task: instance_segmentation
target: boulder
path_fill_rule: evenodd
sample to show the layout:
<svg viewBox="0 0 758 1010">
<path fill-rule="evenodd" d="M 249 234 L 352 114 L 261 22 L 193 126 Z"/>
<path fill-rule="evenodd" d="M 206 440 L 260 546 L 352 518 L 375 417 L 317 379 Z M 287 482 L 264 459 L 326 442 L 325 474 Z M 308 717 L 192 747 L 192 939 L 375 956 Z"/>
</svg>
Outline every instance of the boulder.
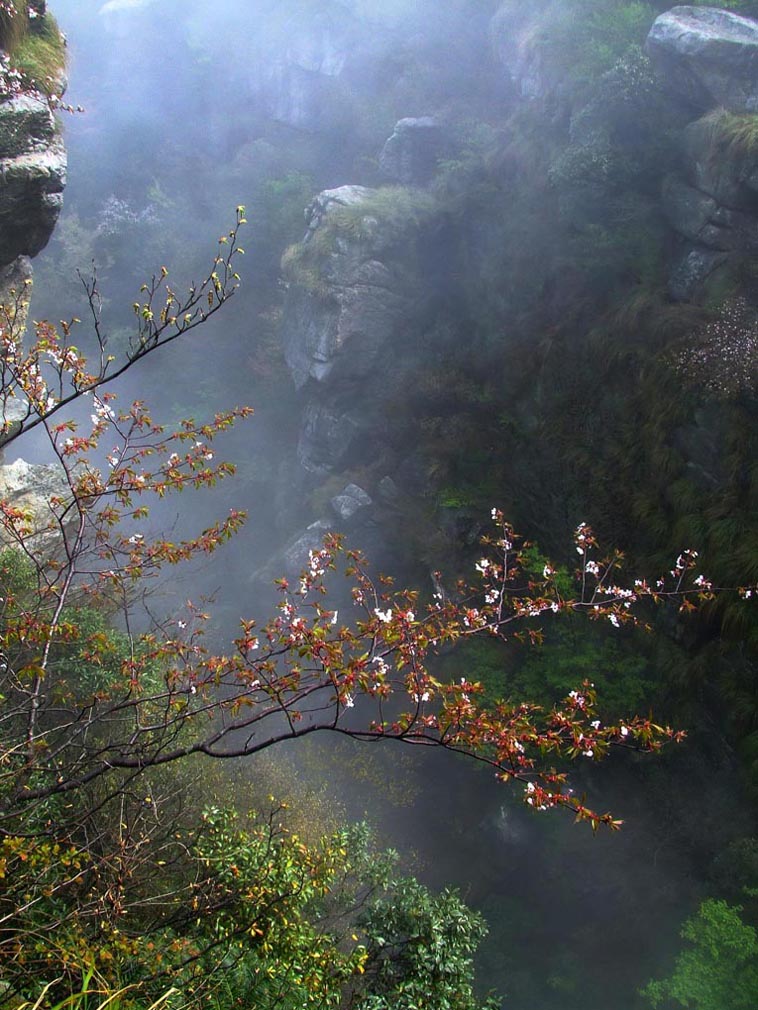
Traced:
<svg viewBox="0 0 758 1010">
<path fill-rule="evenodd" d="M 61 533 L 56 516 L 60 509 L 55 510 L 51 505 L 51 498 L 70 498 L 70 491 L 61 467 L 53 464 L 30 464 L 21 458 L 10 464 L 0 465 L 0 498 L 7 506 L 26 512 L 25 527 L 25 539 L 31 538 L 34 549 L 42 544 L 48 551 L 60 537 Z M 0 531 L 0 546 L 14 546 L 16 541 L 4 531 Z"/>
<path fill-rule="evenodd" d="M 675 92 L 692 107 L 705 110 L 719 105 L 735 113 L 758 113 L 758 22 L 727 11 L 711 7 L 678 6 L 658 17 L 651 28 L 646 45 L 646 50 L 667 88 Z"/>
<path fill-rule="evenodd" d="M 386 142 L 379 156 L 379 165 L 381 173 L 389 180 L 406 185 L 423 185 L 429 182 L 436 173 L 439 161 L 444 154 L 447 145 L 445 132 L 439 123 L 432 117 L 427 116 L 416 118 L 406 118 L 399 121 L 396 125 L 393 133 Z"/>
<path fill-rule="evenodd" d="M 0 158 L 0 264 L 7 265 L 20 256 L 35 256 L 47 245 L 60 213 L 66 181 L 67 157 L 62 141 L 56 134 L 47 142 L 29 140 L 26 151 L 17 155 Z M 22 142 L 19 136 L 12 141 L 12 129 L 5 132 L 6 143 L 18 145 Z"/>
<path fill-rule="evenodd" d="M 693 300 L 701 290 L 703 285 L 719 266 L 725 263 L 728 254 L 723 252 L 696 245 L 688 245 L 675 263 L 670 275 L 668 288 L 670 296 L 674 301 L 680 302 Z"/>
<path fill-rule="evenodd" d="M 329 403 L 322 403 L 312 400 L 305 408 L 297 451 L 298 461 L 305 470 L 312 473 L 326 473 L 338 468 L 347 460 L 362 429 L 361 421 L 353 415 Z"/>
<path fill-rule="evenodd" d="M 506 73 L 517 94 L 525 100 L 545 99 L 549 96 L 555 85 L 545 64 L 539 42 L 543 19 L 549 18 L 550 9 L 557 5 L 546 0 L 534 0 L 529 4 L 512 0 L 506 0 L 497 11 L 490 24 L 490 38 L 495 57 Z"/>
<path fill-rule="evenodd" d="M 372 505 L 373 501 L 366 491 L 354 483 L 350 483 L 337 495 L 330 500 L 330 505 L 338 520 L 344 525 L 353 523 L 358 518 L 362 517 Z"/>
<path fill-rule="evenodd" d="M 57 130 L 54 116 L 47 101 L 40 95 L 33 93 L 19 95 L 0 103 L 0 159 L 12 158 L 35 151 L 43 151 L 53 143 Z"/>
<path fill-rule="evenodd" d="M 322 548 L 325 535 L 333 529 L 331 522 L 325 519 L 319 519 L 300 531 L 288 541 L 284 548 L 274 553 L 267 563 L 252 574 L 251 581 L 263 584 L 270 583 L 275 579 L 283 577 L 291 581 L 299 579 L 303 570 L 308 568 L 310 551 L 317 551 Z"/>
<path fill-rule="evenodd" d="M 757 204 L 756 195 L 758 188 L 758 163 L 755 153 L 748 147 L 728 143 L 723 134 L 723 119 L 728 125 L 729 115 L 722 110 L 713 112 L 689 124 L 684 130 L 683 155 L 684 168 L 690 184 L 708 194 L 723 206 L 755 213 Z"/>
<path fill-rule="evenodd" d="M 413 289 L 400 257 L 385 253 L 404 236 L 404 221 L 386 223 L 375 216 L 371 204 L 377 192 L 353 185 L 321 193 L 307 211 L 307 234 L 284 273 L 290 281 L 283 321 L 283 340 L 286 361 L 298 389 L 310 380 L 328 386 L 360 381 L 372 372 L 384 346 L 408 317 L 413 306 Z M 336 226 L 338 213 L 350 210 L 352 225 L 341 228 Z M 366 204 L 366 215 L 360 216 L 361 205 Z"/>
<path fill-rule="evenodd" d="M 695 243 L 701 244 L 717 250 L 729 250 L 739 247 L 739 236 L 724 219 L 722 210 L 714 198 L 688 185 L 673 175 L 665 180 L 663 190 L 663 207 L 671 225 L 679 234 Z"/>
</svg>

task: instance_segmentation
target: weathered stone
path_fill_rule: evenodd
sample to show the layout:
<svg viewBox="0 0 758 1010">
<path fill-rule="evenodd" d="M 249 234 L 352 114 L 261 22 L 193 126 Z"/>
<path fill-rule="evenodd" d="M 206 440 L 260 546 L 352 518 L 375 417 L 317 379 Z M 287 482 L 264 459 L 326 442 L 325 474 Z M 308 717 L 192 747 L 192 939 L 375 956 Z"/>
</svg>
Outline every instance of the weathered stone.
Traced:
<svg viewBox="0 0 758 1010">
<path fill-rule="evenodd" d="M 321 254 L 315 265 L 318 275 L 318 289 L 312 292 L 294 275 L 286 301 L 283 328 L 285 358 L 298 389 L 312 379 L 322 385 L 357 381 L 371 373 L 383 347 L 410 313 L 413 305 L 409 280 L 394 254 L 382 261 L 383 252 L 403 235 L 403 224 L 385 225 L 370 214 L 368 202 L 376 192 L 354 185 L 321 193 L 308 208 L 306 217 L 308 230 L 301 246 L 305 257 L 324 237 L 331 243 L 331 251 Z M 361 236 L 355 239 L 348 234 L 329 237 L 333 215 L 342 209 L 360 210 L 361 203 L 367 203 L 367 213 L 361 224 Z"/>
<path fill-rule="evenodd" d="M 695 242 L 699 240 L 700 233 L 710 220 L 717 207 L 716 201 L 704 193 L 687 185 L 674 176 L 669 176 L 664 182 L 662 194 L 664 210 L 673 228 L 681 234 Z"/>
<path fill-rule="evenodd" d="M 70 497 L 70 491 L 61 467 L 53 464 L 31 464 L 18 458 L 14 463 L 0 465 L 0 500 L 11 507 L 27 513 L 25 541 L 34 545 L 45 545 L 46 551 L 61 535 L 57 519 L 60 508 L 54 510 L 50 503 L 53 497 L 65 498 Z M 15 541 L 6 534 L 0 533 L 0 546 L 14 545 Z"/>
<path fill-rule="evenodd" d="M 401 499 L 401 492 L 394 480 L 388 474 L 379 481 L 377 488 L 379 496 L 385 504 L 394 505 Z"/>
<path fill-rule="evenodd" d="M 718 125 L 712 122 L 712 116 L 706 116 L 688 125 L 684 132 L 683 159 L 688 181 L 698 189 L 711 196 L 721 205 L 737 209 L 754 210 L 756 205 L 755 189 L 758 182 L 758 168 L 752 155 L 731 151 L 727 154 L 714 149 L 713 134 Z"/>
<path fill-rule="evenodd" d="M 664 182 L 662 198 L 664 211 L 675 231 L 695 244 L 719 251 L 740 251 L 751 252 L 758 248 L 758 217 L 742 211 L 720 206 L 714 198 L 686 184 L 675 176 L 670 176 Z"/>
<path fill-rule="evenodd" d="M 669 294 L 674 301 L 689 301 L 696 297 L 702 286 L 715 270 L 725 262 L 728 254 L 701 246 L 689 246 L 675 264 L 669 279 Z"/>
<path fill-rule="evenodd" d="M 446 149 L 446 135 L 440 124 L 434 118 L 433 117 L 407 118 L 398 121 L 391 137 L 386 141 L 379 158 L 379 166 L 382 173 L 387 179 L 407 185 L 422 185 L 428 183 L 436 173 L 438 164 Z"/>
<path fill-rule="evenodd" d="M 506 0 L 495 14 L 490 25 L 490 37 L 496 58 L 505 71 L 520 97 L 529 100 L 544 99 L 555 86 L 544 60 L 539 42 L 540 29 L 546 10 L 552 5 L 546 0 L 536 0 L 528 4 Z"/>
<path fill-rule="evenodd" d="M 23 94 L 0 103 L 0 159 L 13 158 L 23 154 L 47 149 L 53 142 L 56 132 L 55 119 L 47 101 L 42 96 L 35 94 Z"/>
<path fill-rule="evenodd" d="M 361 425 L 355 417 L 331 405 L 312 402 L 306 406 L 297 451 L 299 463 L 308 471 L 315 473 L 325 473 L 338 468 L 347 458 L 361 429 Z"/>
<path fill-rule="evenodd" d="M 736 113 L 758 112 L 758 22 L 717 8 L 707 7 L 679 6 L 657 17 L 647 38 L 646 49 L 655 67 L 667 87 L 693 106 L 704 110 L 720 105 Z"/>
<path fill-rule="evenodd" d="M 269 583 L 274 579 L 284 577 L 292 581 L 298 579 L 303 571 L 308 568 L 311 551 L 317 551 L 322 548 L 325 535 L 333 529 L 332 523 L 325 519 L 319 519 L 300 531 L 288 542 L 284 548 L 276 552 L 264 566 L 253 573 L 251 580 L 260 583 Z"/>
<path fill-rule="evenodd" d="M 66 182 L 67 159 L 63 144 L 57 136 L 47 148 L 11 158 L 0 159 L 0 264 L 8 264 L 20 255 L 35 256 L 45 247 L 53 231 L 62 206 L 63 192 Z"/>
<path fill-rule="evenodd" d="M 737 248 L 740 244 L 739 236 L 732 227 L 732 220 L 722 214 L 719 222 L 719 207 L 715 199 L 683 182 L 675 176 L 670 176 L 665 180 L 663 190 L 663 204 L 664 210 L 673 228 L 680 234 L 693 242 L 719 250 L 728 250 Z"/>
<path fill-rule="evenodd" d="M 337 495 L 330 500 L 330 504 L 337 518 L 343 523 L 350 523 L 372 506 L 373 501 L 366 491 L 354 483 L 350 483 Z"/>
<path fill-rule="evenodd" d="M 5 307 L 3 322 L 6 325 L 10 324 L 15 335 L 22 336 L 25 331 L 32 288 L 33 270 L 29 256 L 19 256 L 8 264 L 0 268 L 0 304 Z"/>
</svg>

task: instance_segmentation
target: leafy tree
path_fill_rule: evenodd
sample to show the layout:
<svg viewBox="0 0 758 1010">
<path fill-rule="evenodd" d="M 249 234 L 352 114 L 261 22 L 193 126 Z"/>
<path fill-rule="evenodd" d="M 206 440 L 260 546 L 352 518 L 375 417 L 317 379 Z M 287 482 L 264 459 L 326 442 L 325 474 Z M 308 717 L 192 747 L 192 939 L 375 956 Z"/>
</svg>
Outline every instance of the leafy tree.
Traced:
<svg viewBox="0 0 758 1010">
<path fill-rule="evenodd" d="M 758 1000 L 758 935 L 753 927 L 744 923 L 740 915 L 741 907 L 728 905 L 725 901 L 709 899 L 702 903 L 697 913 L 686 922 L 681 935 L 690 945 L 678 956 L 672 974 L 664 980 L 650 982 L 642 992 L 653 1007 L 678 1005 L 693 1010 L 751 1010 Z"/>
</svg>

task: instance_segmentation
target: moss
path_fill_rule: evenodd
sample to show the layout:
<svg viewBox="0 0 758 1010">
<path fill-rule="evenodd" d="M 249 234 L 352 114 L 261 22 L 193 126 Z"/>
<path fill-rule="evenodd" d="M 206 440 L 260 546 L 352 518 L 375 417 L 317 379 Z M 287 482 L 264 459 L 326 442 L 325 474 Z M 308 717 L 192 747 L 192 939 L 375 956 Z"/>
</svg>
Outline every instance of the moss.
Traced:
<svg viewBox="0 0 758 1010">
<path fill-rule="evenodd" d="M 356 245 L 364 244 L 376 251 L 391 244 L 397 237 L 419 229 L 434 213 L 438 206 L 437 201 L 428 193 L 399 186 L 389 186 L 367 192 L 365 198 L 353 204 L 332 206 L 318 228 L 303 242 L 292 245 L 284 252 L 281 264 L 283 273 L 288 279 L 321 298 L 329 294 L 325 274 L 330 257 L 340 252 L 340 240 Z"/>
</svg>

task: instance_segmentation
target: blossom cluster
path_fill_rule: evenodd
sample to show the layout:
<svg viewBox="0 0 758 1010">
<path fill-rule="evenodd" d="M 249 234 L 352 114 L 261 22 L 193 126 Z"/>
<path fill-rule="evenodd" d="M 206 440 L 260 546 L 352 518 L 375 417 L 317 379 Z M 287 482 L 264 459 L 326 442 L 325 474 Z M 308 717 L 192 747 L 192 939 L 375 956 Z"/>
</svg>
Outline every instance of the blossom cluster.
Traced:
<svg viewBox="0 0 758 1010">
<path fill-rule="evenodd" d="M 690 336 L 690 343 L 673 356 L 672 363 L 678 374 L 690 384 L 717 398 L 727 398 L 741 393 L 754 391 L 758 383 L 758 315 L 744 298 L 734 298 L 723 303 L 717 318 Z"/>
</svg>

